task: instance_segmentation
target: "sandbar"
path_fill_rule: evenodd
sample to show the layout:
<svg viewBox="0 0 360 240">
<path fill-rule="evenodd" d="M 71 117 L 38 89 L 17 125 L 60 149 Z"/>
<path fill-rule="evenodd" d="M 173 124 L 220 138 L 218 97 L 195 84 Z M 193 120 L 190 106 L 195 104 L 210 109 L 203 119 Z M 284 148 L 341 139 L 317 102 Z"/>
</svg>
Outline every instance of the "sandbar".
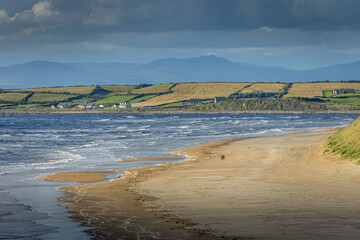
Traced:
<svg viewBox="0 0 360 240">
<path fill-rule="evenodd" d="M 169 161 L 180 160 L 183 158 L 179 157 L 138 157 L 134 158 L 125 158 L 118 161 L 116 162 L 124 162 L 141 161 Z"/>
<path fill-rule="evenodd" d="M 109 174 L 114 173 L 113 171 L 77 171 L 75 172 L 61 172 L 40 177 L 42 180 L 51 181 L 60 181 L 58 182 L 64 181 L 85 182 L 97 182 L 106 180 L 106 176 Z"/>
</svg>

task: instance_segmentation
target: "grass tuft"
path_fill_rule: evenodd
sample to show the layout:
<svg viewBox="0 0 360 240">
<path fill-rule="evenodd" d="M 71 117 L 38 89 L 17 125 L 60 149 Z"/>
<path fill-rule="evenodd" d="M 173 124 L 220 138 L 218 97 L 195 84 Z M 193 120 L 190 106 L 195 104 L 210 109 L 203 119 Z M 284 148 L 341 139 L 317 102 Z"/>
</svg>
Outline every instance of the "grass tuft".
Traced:
<svg viewBox="0 0 360 240">
<path fill-rule="evenodd" d="M 360 117 L 347 127 L 339 131 L 333 135 L 329 137 L 326 144 L 328 148 L 323 152 L 331 152 L 335 154 L 340 154 L 343 159 L 356 160 L 356 164 L 360 164 Z"/>
</svg>

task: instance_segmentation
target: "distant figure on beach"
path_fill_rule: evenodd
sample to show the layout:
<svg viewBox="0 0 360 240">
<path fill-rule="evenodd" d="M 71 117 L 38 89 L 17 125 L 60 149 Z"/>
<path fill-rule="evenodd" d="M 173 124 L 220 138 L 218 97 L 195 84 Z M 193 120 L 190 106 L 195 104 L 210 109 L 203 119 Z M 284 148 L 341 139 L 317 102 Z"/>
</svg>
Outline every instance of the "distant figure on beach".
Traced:
<svg viewBox="0 0 360 240">
<path fill-rule="evenodd" d="M 225 159 L 225 155 L 221 155 L 221 160 L 224 160 Z"/>
</svg>

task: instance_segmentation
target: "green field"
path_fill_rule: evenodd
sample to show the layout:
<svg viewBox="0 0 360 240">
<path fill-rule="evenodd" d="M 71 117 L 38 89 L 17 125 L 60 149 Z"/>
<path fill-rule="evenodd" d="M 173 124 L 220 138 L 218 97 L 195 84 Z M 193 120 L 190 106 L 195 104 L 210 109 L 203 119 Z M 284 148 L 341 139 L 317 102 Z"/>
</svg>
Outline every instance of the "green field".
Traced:
<svg viewBox="0 0 360 240">
<path fill-rule="evenodd" d="M 100 87 L 106 90 L 110 91 L 114 93 L 121 94 L 126 94 L 130 91 L 134 89 L 135 89 L 136 86 L 132 85 L 104 85 L 100 86 Z"/>
<path fill-rule="evenodd" d="M 236 108 L 248 111 L 252 109 L 263 110 L 272 110 L 290 109 L 295 111 L 310 110 L 308 111 L 337 110 L 360 110 L 360 94 L 354 94 L 338 95 L 331 97 L 333 95 L 331 89 L 348 88 L 360 89 L 360 82 L 326 82 L 304 83 L 294 83 L 290 84 L 282 83 L 262 83 L 236 82 L 232 83 L 222 82 L 206 82 L 202 83 L 173 83 L 154 85 L 141 84 L 137 86 L 133 85 L 112 85 L 90 86 L 57 87 L 11 90 L 6 90 L 0 93 L 0 103 L 6 105 L 0 105 L 2 109 L 18 108 L 19 105 L 30 106 L 34 109 L 44 107 L 49 109 L 51 104 L 56 104 L 60 102 L 67 102 L 72 105 L 74 105 L 84 102 L 93 102 L 107 106 L 124 102 L 129 101 L 135 109 L 144 107 L 158 109 L 164 108 L 169 109 L 173 108 L 190 109 L 216 109 L 213 105 L 214 97 L 227 97 L 229 103 L 226 107 L 235 111 Z M 300 99 L 299 103 L 305 106 L 299 107 L 292 106 L 292 102 L 282 102 L 278 104 L 275 102 L 258 102 L 255 100 L 274 99 L 272 95 L 263 94 L 258 96 L 239 96 L 242 94 L 251 94 L 255 90 L 262 90 L 264 93 L 269 92 L 281 92 L 278 99 Z M 181 103 L 190 99 L 202 99 L 204 103 L 198 106 L 190 105 L 184 105 Z M 248 106 L 241 106 L 234 103 L 237 99 L 246 99 L 250 100 L 240 104 L 251 104 Z M 260 107 L 255 104 L 267 104 L 268 107 Z M 235 95 L 240 92 L 238 98 Z M 280 105 L 284 104 L 288 106 Z"/>
<path fill-rule="evenodd" d="M 39 107 L 42 105 L 38 104 L 25 104 L 23 105 L 17 105 L 16 108 L 26 108 Z"/>
<path fill-rule="evenodd" d="M 325 90 L 321 91 L 323 92 L 323 97 L 327 97 L 326 98 L 333 96 L 331 95 L 334 95 L 332 91 L 330 90 Z"/>
<path fill-rule="evenodd" d="M 100 100 L 95 103 L 98 104 L 109 105 L 116 104 L 120 104 L 118 103 L 123 102 L 130 101 L 130 100 L 135 97 L 132 95 L 125 95 L 121 96 L 115 96 L 103 99 Z"/>
<path fill-rule="evenodd" d="M 0 101 L 15 102 L 19 102 L 27 96 L 29 95 L 26 93 L 16 93 L 10 92 L 12 93 L 0 93 Z"/>
<path fill-rule="evenodd" d="M 339 94 L 334 96 L 335 98 L 340 97 L 360 97 L 360 94 Z"/>
<path fill-rule="evenodd" d="M 339 103 L 349 105 L 354 105 L 359 106 L 360 104 L 360 98 L 332 98 L 328 100 L 332 101 L 336 103 Z"/>
<path fill-rule="evenodd" d="M 130 102 L 131 104 L 133 103 L 137 103 L 143 101 L 145 101 L 151 98 L 157 96 L 155 95 L 146 95 L 144 96 L 132 99 Z"/>
<path fill-rule="evenodd" d="M 42 88 L 24 89 L 13 90 L 11 91 L 17 92 L 24 91 L 38 93 L 49 93 L 47 92 L 56 93 L 63 93 L 82 94 L 88 94 L 92 92 L 95 88 L 95 86 L 75 86 L 71 87 L 56 87 Z"/>
<path fill-rule="evenodd" d="M 132 90 L 131 93 L 136 94 L 152 94 L 161 93 L 165 93 L 170 91 L 170 88 L 174 86 L 174 84 L 163 84 L 159 85 L 155 85 L 143 88 L 137 89 Z"/>
<path fill-rule="evenodd" d="M 67 94 L 60 94 L 42 93 L 34 93 L 28 100 L 28 102 L 56 102 L 63 101 L 72 97 L 76 96 L 77 95 Z"/>
</svg>

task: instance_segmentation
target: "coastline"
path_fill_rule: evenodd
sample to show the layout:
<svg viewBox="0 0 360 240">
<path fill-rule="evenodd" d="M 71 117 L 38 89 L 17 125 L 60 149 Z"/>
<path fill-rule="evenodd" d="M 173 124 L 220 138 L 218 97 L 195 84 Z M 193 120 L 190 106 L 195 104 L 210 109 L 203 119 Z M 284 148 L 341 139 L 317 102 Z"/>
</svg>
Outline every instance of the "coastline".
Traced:
<svg viewBox="0 0 360 240">
<path fill-rule="evenodd" d="M 126 239 L 142 236 L 161 239 L 171 238 L 188 239 L 253 238 L 266 239 L 316 239 L 320 237 L 333 238 L 354 236 L 360 232 L 355 226 L 358 222 L 357 204 L 353 201 L 360 197 L 356 190 L 360 180 L 354 178 L 360 174 L 360 168 L 350 162 L 340 161 L 337 156 L 323 155 L 323 141 L 336 130 L 326 129 L 307 133 L 293 133 L 271 136 L 223 140 L 205 143 L 186 149 L 173 152 L 180 155 L 189 156 L 188 160 L 141 168 L 122 170 L 124 174 L 108 182 L 65 187 L 61 189 L 71 195 L 60 200 L 66 208 L 72 209 L 73 218 L 89 226 L 97 226 L 90 233 L 110 239 L 122 236 Z M 220 155 L 225 155 L 225 160 L 220 160 Z M 313 226 L 320 223 L 320 227 Z M 345 181 L 347 186 L 343 187 Z"/>
<path fill-rule="evenodd" d="M 46 110 L 40 111 L 38 110 L 34 111 L 30 109 L 26 111 L 12 110 L 0 110 L 0 115 L 3 114 L 360 114 L 360 110 L 336 110 L 314 111 L 290 111 L 268 110 L 264 111 L 260 110 L 250 111 L 182 111 L 172 110 L 174 111 L 166 110 L 161 111 L 155 110 L 137 110 L 133 111 L 119 110 L 104 111 L 92 110 L 77 110 L 73 111 L 63 110 Z"/>
</svg>

